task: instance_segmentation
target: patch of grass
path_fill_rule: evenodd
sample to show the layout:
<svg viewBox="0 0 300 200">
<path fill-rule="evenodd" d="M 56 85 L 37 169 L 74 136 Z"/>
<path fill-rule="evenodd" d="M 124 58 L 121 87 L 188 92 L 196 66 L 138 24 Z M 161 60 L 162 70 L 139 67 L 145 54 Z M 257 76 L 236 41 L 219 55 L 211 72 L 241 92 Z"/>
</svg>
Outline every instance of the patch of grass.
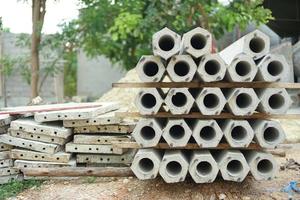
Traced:
<svg viewBox="0 0 300 200">
<path fill-rule="evenodd" d="M 86 177 L 85 181 L 88 183 L 90 183 L 90 184 L 95 182 L 97 178 L 98 177 L 92 176 L 88 176 L 90 177 Z"/>
<path fill-rule="evenodd" d="M 2 185 L 0 185 L 0 200 L 4 200 L 10 197 L 16 196 L 19 193 L 27 189 L 34 187 L 39 187 L 42 183 L 44 181 L 36 180 L 27 180 L 23 181 L 13 181 L 9 183 Z"/>
</svg>

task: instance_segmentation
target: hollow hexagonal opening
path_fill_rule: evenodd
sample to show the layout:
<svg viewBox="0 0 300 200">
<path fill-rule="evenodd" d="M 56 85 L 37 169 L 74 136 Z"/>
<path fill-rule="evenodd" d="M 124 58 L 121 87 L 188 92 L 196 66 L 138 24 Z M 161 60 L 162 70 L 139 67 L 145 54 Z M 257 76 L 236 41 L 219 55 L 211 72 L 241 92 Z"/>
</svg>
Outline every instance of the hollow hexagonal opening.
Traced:
<svg viewBox="0 0 300 200">
<path fill-rule="evenodd" d="M 268 64 L 267 69 L 268 73 L 273 76 L 277 76 L 281 74 L 283 70 L 283 64 L 279 61 L 272 61 Z"/>
<path fill-rule="evenodd" d="M 265 47 L 265 43 L 263 39 L 259 37 L 255 37 L 251 39 L 249 45 L 250 50 L 255 53 L 259 53 L 263 51 Z"/>
<path fill-rule="evenodd" d="M 148 158 L 141 158 L 143 159 L 139 160 L 139 167 L 141 171 L 146 173 L 151 171 L 152 169 L 153 171 L 154 165 L 154 164 L 152 160 Z"/>
<path fill-rule="evenodd" d="M 204 68 L 207 74 L 212 75 L 217 75 L 215 74 L 219 73 L 221 66 L 220 68 L 220 63 L 216 60 L 210 60 L 206 62 L 204 66 Z"/>
<path fill-rule="evenodd" d="M 245 139 L 247 136 L 247 130 L 242 126 L 236 126 L 232 129 L 231 134 L 232 139 L 240 141 L 241 140 Z"/>
<path fill-rule="evenodd" d="M 251 73 L 251 64 L 249 62 L 245 61 L 240 61 L 236 64 L 235 69 L 236 73 L 240 76 L 246 76 Z"/>
<path fill-rule="evenodd" d="M 217 107 L 219 105 L 219 101 L 220 101 L 218 96 L 216 94 L 210 93 L 206 95 L 205 96 L 203 100 L 203 103 L 205 107 L 210 108 L 210 109 L 213 108 Z"/>
<path fill-rule="evenodd" d="M 145 140 L 152 140 L 155 136 L 156 135 L 155 131 L 152 127 L 148 126 L 144 126 L 140 131 L 140 136 Z"/>
<path fill-rule="evenodd" d="M 264 130 L 263 137 L 266 142 L 271 143 L 275 142 L 279 139 L 280 135 L 280 131 L 277 128 L 273 127 L 269 127 Z"/>
<path fill-rule="evenodd" d="M 181 173 L 182 169 L 182 167 L 180 163 L 176 161 L 172 161 L 168 163 L 167 163 L 166 167 L 166 171 L 168 175 L 173 176 L 177 176 Z"/>
<path fill-rule="evenodd" d="M 228 161 L 227 168 L 228 173 L 234 176 L 239 175 L 243 170 L 243 164 L 238 160 L 231 160 L 229 163 Z"/>
<path fill-rule="evenodd" d="M 190 69 L 190 67 L 188 63 L 184 61 L 178 61 L 174 66 L 174 71 L 176 75 L 181 76 L 185 76 L 189 73 Z"/>
<path fill-rule="evenodd" d="M 190 42 L 191 46 L 195 49 L 200 50 L 204 48 L 206 46 L 207 40 L 205 36 L 201 34 L 196 34 L 192 36 Z"/>
<path fill-rule="evenodd" d="M 202 128 L 200 132 L 200 138 L 207 141 L 213 140 L 216 136 L 216 132 L 214 128 L 210 126 L 206 126 Z"/>
<path fill-rule="evenodd" d="M 172 96 L 171 100 L 173 105 L 177 107 L 181 107 L 185 106 L 187 102 L 187 98 L 185 94 L 181 92 L 177 92 L 176 94 Z"/>
<path fill-rule="evenodd" d="M 161 50 L 162 49 L 164 51 L 169 51 L 173 49 L 175 44 L 174 38 L 172 36 L 168 35 L 165 35 L 163 36 L 159 39 L 158 44 Z"/>
<path fill-rule="evenodd" d="M 270 96 L 268 102 L 269 106 L 273 109 L 280 109 L 283 105 L 284 107 L 285 102 L 285 98 L 280 94 L 274 94 Z"/>
<path fill-rule="evenodd" d="M 141 103 L 144 107 L 149 109 L 154 107 L 155 106 L 157 102 L 155 96 L 149 93 L 144 94 L 141 98 Z"/>
<path fill-rule="evenodd" d="M 252 103 L 252 98 L 249 94 L 245 93 L 241 93 L 237 95 L 236 99 L 236 103 L 239 108 L 245 108 L 249 107 Z"/>
<path fill-rule="evenodd" d="M 174 125 L 170 128 L 169 133 L 169 134 L 172 138 L 177 140 L 183 138 L 185 134 L 185 131 L 183 127 L 179 125 Z"/>
<path fill-rule="evenodd" d="M 212 167 L 211 163 L 206 161 L 202 161 L 198 163 L 196 168 L 196 172 L 201 176 L 205 176 L 209 175 L 212 171 L 213 168 Z"/>
<path fill-rule="evenodd" d="M 257 165 L 257 171 L 261 173 L 266 174 L 272 172 L 274 167 L 272 162 L 270 160 L 266 159 L 263 159 L 259 161 Z"/>
<path fill-rule="evenodd" d="M 150 61 L 146 62 L 143 66 L 143 70 L 144 74 L 150 77 L 153 77 L 154 76 L 158 73 L 159 69 L 158 64 L 155 62 L 153 61 Z"/>
</svg>

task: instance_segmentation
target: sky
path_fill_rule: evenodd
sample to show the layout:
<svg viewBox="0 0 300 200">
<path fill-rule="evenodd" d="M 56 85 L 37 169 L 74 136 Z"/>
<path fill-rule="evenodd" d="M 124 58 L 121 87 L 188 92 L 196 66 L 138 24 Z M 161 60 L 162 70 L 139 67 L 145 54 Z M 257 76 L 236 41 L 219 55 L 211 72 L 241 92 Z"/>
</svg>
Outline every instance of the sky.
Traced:
<svg viewBox="0 0 300 200">
<path fill-rule="evenodd" d="M 0 18 L 1 16 L 4 28 L 8 28 L 11 32 L 16 33 L 31 33 L 32 26 L 31 25 L 31 0 L 24 2 L 24 0 L 0 0 Z M 58 32 L 60 30 L 57 25 L 64 21 L 69 21 L 73 19 L 77 18 L 78 14 L 79 5 L 77 0 L 56 0 L 58 1 L 51 0 L 47 0 L 45 20 L 43 28 L 43 33 L 49 34 Z"/>
</svg>

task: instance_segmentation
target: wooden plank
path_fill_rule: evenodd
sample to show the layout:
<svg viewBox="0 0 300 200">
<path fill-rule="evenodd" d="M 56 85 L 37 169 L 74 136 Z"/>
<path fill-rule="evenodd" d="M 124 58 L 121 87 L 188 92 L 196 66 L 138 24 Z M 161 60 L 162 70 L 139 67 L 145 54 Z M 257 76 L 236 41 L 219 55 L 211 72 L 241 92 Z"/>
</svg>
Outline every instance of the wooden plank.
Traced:
<svg viewBox="0 0 300 200">
<path fill-rule="evenodd" d="M 90 135 L 78 134 L 79 135 L 74 135 L 73 143 L 80 144 L 110 144 L 113 142 L 129 142 L 130 140 L 130 138 L 120 135 L 122 136 L 117 135 L 119 136 L 114 135 L 116 136 L 109 135 L 111 136 L 94 135 Z"/>
<path fill-rule="evenodd" d="M 122 118 L 115 116 L 115 110 L 114 112 L 110 112 L 102 115 L 100 115 L 94 118 L 83 120 L 64 120 L 63 123 L 64 127 L 77 127 L 84 126 L 99 125 L 103 125 L 116 124 L 121 123 Z"/>
<path fill-rule="evenodd" d="M 2 151 L 4 152 L 0 152 L 0 160 L 8 159 L 11 158 L 11 152 L 9 151 Z"/>
<path fill-rule="evenodd" d="M 77 163 L 86 163 L 113 164 L 131 164 L 133 160 L 134 156 L 136 152 L 135 150 L 131 150 L 121 155 L 116 155 L 98 154 L 78 154 L 76 155 L 76 159 Z"/>
<path fill-rule="evenodd" d="M 6 151 L 11 149 L 12 147 L 13 146 L 0 142 L 0 152 Z"/>
<path fill-rule="evenodd" d="M 0 177 L 0 185 L 3 184 L 4 184 L 8 183 L 12 181 L 19 180 L 19 181 L 23 180 L 23 176 L 19 174 L 17 175 L 4 176 Z"/>
<path fill-rule="evenodd" d="M 61 149 L 61 146 L 54 144 L 45 143 L 29 140 L 13 137 L 9 135 L 5 134 L 6 135 L 0 135 L 0 142 L 1 142 L 14 146 L 35 151 L 42 152 L 46 153 L 53 154 Z"/>
<path fill-rule="evenodd" d="M 189 143 L 184 147 L 171 147 L 166 143 L 160 143 L 156 146 L 152 148 L 161 149 L 198 149 L 202 149 L 202 147 L 195 143 Z M 139 149 L 141 148 L 138 143 L 134 142 L 124 142 L 120 143 L 114 143 L 111 145 L 115 148 L 120 148 L 135 149 Z M 229 145 L 230 144 L 225 143 L 221 143 L 216 147 L 208 148 L 204 148 L 207 149 L 235 149 Z M 249 149 L 258 150 L 262 148 L 257 144 L 253 143 L 247 147 L 241 148 L 242 147 L 234 148 L 237 149 Z"/>
<path fill-rule="evenodd" d="M 42 134 L 32 133 L 27 132 L 20 130 L 9 129 L 8 134 L 11 136 L 19 138 L 25 139 L 42 142 L 55 144 L 62 145 L 63 145 L 71 140 L 72 136 L 69 136 L 69 137 L 65 139 L 60 137 L 50 136 Z"/>
<path fill-rule="evenodd" d="M 22 160 L 42 161 L 49 162 L 67 163 L 69 162 L 71 158 L 71 154 L 63 152 L 58 152 L 54 154 L 50 154 L 37 152 L 24 150 L 18 149 L 12 149 L 11 152 L 11 156 L 13 159 Z"/>
<path fill-rule="evenodd" d="M 11 167 L 13 166 L 13 162 L 12 159 L 4 159 L 6 160 L 1 160 L 0 163 L 0 168 L 4 168 Z"/>
<path fill-rule="evenodd" d="M 67 143 L 65 147 L 65 151 L 71 153 L 92 153 L 111 154 L 122 154 L 127 151 L 125 150 L 127 149 L 117 148 L 113 148 L 113 146 L 111 145 L 95 145 L 83 144 Z"/>
<path fill-rule="evenodd" d="M 4 168 L 0 168 L 0 176 L 7 176 L 19 174 L 21 172 L 17 169 L 12 167 L 8 167 Z"/>
<path fill-rule="evenodd" d="M 24 119 L 19 119 L 11 122 L 11 129 L 16 130 L 21 130 L 27 132 L 52 136 L 63 138 L 69 138 L 72 134 L 72 130 L 68 128 L 64 128 L 61 122 L 56 122 L 40 123 L 36 122 L 31 118 L 26 118 Z"/>
<path fill-rule="evenodd" d="M 41 112 L 60 111 L 65 111 L 75 109 L 82 109 L 98 107 L 103 105 L 102 103 L 98 102 L 94 103 L 69 103 L 57 104 L 39 105 L 27 106 L 11 107 L 1 108 L 2 112 L 1 110 L 0 115 L 8 115 L 6 114 L 15 115 L 26 114 L 30 113 Z"/>
<path fill-rule="evenodd" d="M 300 114 L 288 114 L 276 115 L 261 113 L 255 113 L 251 115 L 247 116 L 236 116 L 230 113 L 222 113 L 219 115 L 202 115 L 201 113 L 197 112 L 192 112 L 188 114 L 174 115 L 168 112 L 158 112 L 157 114 L 153 115 L 142 115 L 138 112 L 116 112 L 116 115 L 120 117 L 125 117 L 138 118 L 142 117 L 147 118 L 184 118 L 205 119 L 300 119 Z"/>
<path fill-rule="evenodd" d="M 14 167 L 18 169 L 29 168 L 42 168 L 65 167 L 76 167 L 76 161 L 74 160 L 72 160 L 67 163 L 48 162 L 39 161 L 35 161 L 19 160 L 15 160 L 14 165 Z"/>
<path fill-rule="evenodd" d="M 149 83 L 137 82 L 122 82 L 124 83 L 118 82 L 120 83 L 114 83 L 113 82 L 112 87 L 119 88 L 200 88 L 207 87 L 228 88 L 278 88 L 299 89 L 300 89 L 300 83 L 295 83 L 273 82 L 153 82 Z"/>
<path fill-rule="evenodd" d="M 45 122 L 63 120 L 75 120 L 88 119 L 93 118 L 101 114 L 116 110 L 120 108 L 119 104 L 115 102 L 108 102 L 104 103 L 101 103 L 101 106 L 91 108 L 67 110 L 61 111 L 41 112 L 35 113 L 34 117 L 36 122 Z"/>
<path fill-rule="evenodd" d="M 74 129 L 74 133 L 114 133 L 127 134 L 132 132 L 135 126 L 135 124 L 117 124 L 115 125 L 105 125 L 91 126 L 75 127 Z"/>
<path fill-rule="evenodd" d="M 132 176 L 134 175 L 130 168 L 128 167 L 107 167 L 103 168 L 95 167 L 65 167 L 61 168 L 25 168 L 20 170 L 27 176 L 40 176 L 61 177 L 69 177 L 86 176 L 107 177 L 127 177 Z"/>
</svg>

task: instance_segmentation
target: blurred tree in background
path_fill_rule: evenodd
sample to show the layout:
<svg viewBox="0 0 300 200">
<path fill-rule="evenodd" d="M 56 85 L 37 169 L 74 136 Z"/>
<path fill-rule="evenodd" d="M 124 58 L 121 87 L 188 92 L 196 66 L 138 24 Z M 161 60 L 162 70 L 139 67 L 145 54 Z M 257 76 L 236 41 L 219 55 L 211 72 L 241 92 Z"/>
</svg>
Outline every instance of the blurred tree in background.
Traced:
<svg viewBox="0 0 300 200">
<path fill-rule="evenodd" d="M 215 0 L 121 0 L 81 0 L 83 7 L 80 11 L 79 18 L 72 22 L 72 26 L 68 26 L 68 31 L 76 34 L 79 45 L 81 45 L 87 54 L 93 56 L 100 55 L 104 55 L 114 62 L 120 62 L 126 70 L 133 68 L 141 55 L 146 54 L 151 54 L 151 40 L 152 34 L 166 26 L 178 33 L 182 34 L 194 27 L 200 26 L 212 32 L 217 39 L 227 31 L 232 31 L 234 27 L 238 26 L 243 30 L 251 21 L 258 25 L 266 23 L 272 18 L 271 11 L 262 7 L 262 0 L 232 0 L 228 5 L 224 5 Z"/>
</svg>

